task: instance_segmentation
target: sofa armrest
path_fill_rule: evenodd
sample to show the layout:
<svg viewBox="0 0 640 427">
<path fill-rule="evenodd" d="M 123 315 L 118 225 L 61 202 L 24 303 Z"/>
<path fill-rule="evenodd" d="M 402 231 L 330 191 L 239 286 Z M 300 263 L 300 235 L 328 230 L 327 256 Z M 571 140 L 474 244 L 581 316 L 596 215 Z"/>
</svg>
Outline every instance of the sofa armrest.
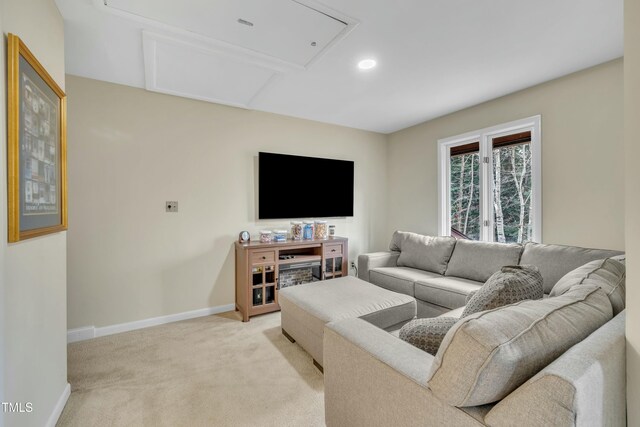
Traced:
<svg viewBox="0 0 640 427">
<path fill-rule="evenodd" d="M 384 425 L 421 426 L 478 426 L 483 425 L 464 411 L 446 404 L 435 397 L 427 387 L 426 382 L 433 356 L 413 346 L 361 319 L 347 319 L 325 325 L 324 333 L 324 357 L 325 419 L 327 426 L 361 426 Z"/>
<path fill-rule="evenodd" d="M 435 357 L 404 341 L 382 329 L 360 318 L 353 318 L 327 324 L 325 328 L 325 336 L 328 329 L 348 341 L 350 345 L 356 346 L 364 350 L 372 357 L 387 365 L 423 387 L 427 386 L 427 379 L 431 364 Z"/>
<path fill-rule="evenodd" d="M 382 252 L 377 252 L 359 255 L 358 260 L 358 278 L 369 282 L 369 271 L 374 268 L 383 267 L 397 267 L 397 260 L 401 252 L 391 251 L 384 251 Z"/>
</svg>

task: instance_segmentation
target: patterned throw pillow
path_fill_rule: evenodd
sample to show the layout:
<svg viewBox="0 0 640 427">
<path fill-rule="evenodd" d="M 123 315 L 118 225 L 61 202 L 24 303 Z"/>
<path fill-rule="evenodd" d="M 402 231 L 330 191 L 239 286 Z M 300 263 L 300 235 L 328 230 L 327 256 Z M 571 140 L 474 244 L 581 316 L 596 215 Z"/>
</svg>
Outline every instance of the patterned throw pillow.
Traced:
<svg viewBox="0 0 640 427">
<path fill-rule="evenodd" d="M 462 318 L 475 313 L 496 308 L 529 299 L 542 299 L 544 294 L 543 287 L 543 279 L 537 267 L 529 265 L 522 265 L 518 266 L 505 266 L 491 276 L 487 281 L 469 300 L 462 314 Z"/>
<path fill-rule="evenodd" d="M 399 337 L 403 340 L 433 355 L 437 353 L 439 347 L 442 341 L 449 330 L 459 319 L 452 317 L 437 317 L 433 318 L 427 318 L 415 319 L 404 325 L 399 332 Z"/>
</svg>

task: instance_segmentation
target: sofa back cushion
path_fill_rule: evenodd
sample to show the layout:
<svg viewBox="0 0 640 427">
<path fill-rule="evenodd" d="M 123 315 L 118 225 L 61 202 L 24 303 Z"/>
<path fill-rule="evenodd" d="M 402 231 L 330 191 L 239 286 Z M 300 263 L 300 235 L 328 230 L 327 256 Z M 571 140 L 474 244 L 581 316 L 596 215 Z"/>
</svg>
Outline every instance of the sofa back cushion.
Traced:
<svg viewBox="0 0 640 427">
<path fill-rule="evenodd" d="M 473 295 L 468 301 L 461 317 L 466 317 L 475 313 L 500 307 L 529 299 L 532 300 L 542 299 L 544 295 L 543 290 L 543 280 L 536 266 L 522 266 L 505 266 L 491 276 L 483 286 L 477 291 Z"/>
<path fill-rule="evenodd" d="M 401 251 L 397 264 L 399 266 L 410 267 L 424 270 L 440 274 L 444 274 L 452 252 L 456 243 L 456 239 L 452 237 L 437 237 L 420 235 L 415 233 L 396 231 L 393 236 L 390 246 L 391 251 Z"/>
<path fill-rule="evenodd" d="M 550 296 L 557 296 L 563 294 L 576 285 L 583 284 L 589 284 L 599 286 L 608 296 L 612 305 L 614 316 L 621 312 L 625 307 L 625 291 L 626 269 L 625 264 L 613 258 L 607 258 L 590 262 L 568 273 L 564 276 L 555 284 L 550 293 Z"/>
<path fill-rule="evenodd" d="M 605 293 L 599 287 L 591 285 L 578 285 L 561 296 L 534 301 L 525 301 L 508 306 L 478 313 L 462 319 L 451 328 L 445 337 L 437 353 L 428 376 L 429 387 L 436 396 L 451 405 L 461 407 L 489 404 L 502 399 L 574 345 L 582 340 L 612 318 L 612 307 Z"/>
<path fill-rule="evenodd" d="M 523 247 L 517 244 L 492 243 L 460 239 L 456 244 L 452 255 L 447 267 L 445 275 L 459 277 L 482 282 L 486 282 L 490 276 L 506 265 L 518 265 Z"/>
<path fill-rule="evenodd" d="M 549 293 L 558 280 L 571 271 L 591 261 L 607 258 L 622 254 L 622 252 L 610 250 L 583 248 L 579 247 L 550 244 L 526 243 L 520 260 L 520 264 L 526 264 L 538 266 L 544 281 L 544 289 L 545 293 Z"/>
</svg>

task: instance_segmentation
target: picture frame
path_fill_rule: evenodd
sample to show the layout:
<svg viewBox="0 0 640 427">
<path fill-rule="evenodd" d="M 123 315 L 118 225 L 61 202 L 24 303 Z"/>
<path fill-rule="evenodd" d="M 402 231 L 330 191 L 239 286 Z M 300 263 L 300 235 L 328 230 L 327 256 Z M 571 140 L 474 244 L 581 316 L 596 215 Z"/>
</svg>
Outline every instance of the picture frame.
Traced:
<svg viewBox="0 0 640 427">
<path fill-rule="evenodd" d="M 8 185 L 8 241 L 12 243 L 35 237 L 67 230 L 67 218 L 66 96 L 64 92 L 18 36 L 8 33 L 7 43 L 8 141 L 7 153 Z"/>
</svg>

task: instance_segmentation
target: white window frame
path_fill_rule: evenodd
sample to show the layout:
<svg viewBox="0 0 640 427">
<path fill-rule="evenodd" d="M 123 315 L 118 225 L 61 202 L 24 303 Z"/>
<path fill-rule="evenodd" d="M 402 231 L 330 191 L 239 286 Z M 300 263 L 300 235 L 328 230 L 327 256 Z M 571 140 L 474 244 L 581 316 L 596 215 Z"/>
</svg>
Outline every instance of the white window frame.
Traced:
<svg viewBox="0 0 640 427">
<path fill-rule="evenodd" d="M 481 189 L 480 204 L 480 241 L 494 241 L 493 228 L 494 224 L 492 199 L 493 195 L 493 181 L 492 177 L 493 159 L 491 142 L 493 138 L 520 132 L 531 131 L 530 147 L 532 156 L 531 172 L 532 198 L 532 233 L 531 240 L 542 243 L 542 184 L 541 145 L 542 141 L 541 124 L 541 115 L 534 116 L 438 140 L 438 227 L 439 235 L 446 236 L 451 235 L 450 202 L 450 149 L 453 147 L 479 141 L 480 166 L 479 175 Z M 484 158 L 488 158 L 488 163 L 483 162 Z"/>
</svg>

